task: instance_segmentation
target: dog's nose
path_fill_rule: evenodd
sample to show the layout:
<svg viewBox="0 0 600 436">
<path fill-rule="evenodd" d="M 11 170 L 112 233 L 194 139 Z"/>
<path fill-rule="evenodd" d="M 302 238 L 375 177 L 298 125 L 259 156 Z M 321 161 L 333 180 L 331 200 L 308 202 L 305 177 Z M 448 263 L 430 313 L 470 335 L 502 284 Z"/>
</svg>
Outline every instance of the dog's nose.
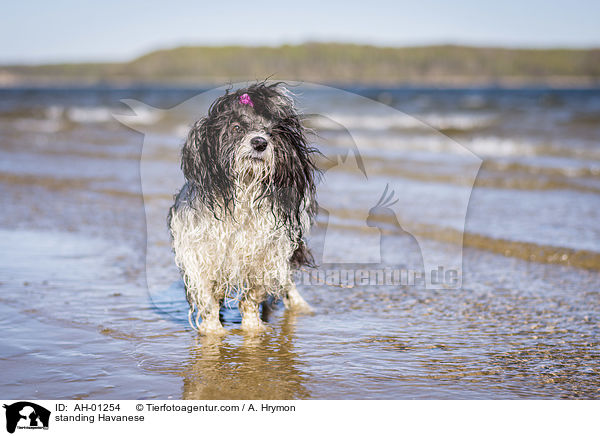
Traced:
<svg viewBox="0 0 600 436">
<path fill-rule="evenodd" d="M 268 144 L 266 139 L 260 136 L 255 137 L 251 139 L 251 144 L 255 151 L 261 152 L 264 151 L 267 147 Z"/>
</svg>

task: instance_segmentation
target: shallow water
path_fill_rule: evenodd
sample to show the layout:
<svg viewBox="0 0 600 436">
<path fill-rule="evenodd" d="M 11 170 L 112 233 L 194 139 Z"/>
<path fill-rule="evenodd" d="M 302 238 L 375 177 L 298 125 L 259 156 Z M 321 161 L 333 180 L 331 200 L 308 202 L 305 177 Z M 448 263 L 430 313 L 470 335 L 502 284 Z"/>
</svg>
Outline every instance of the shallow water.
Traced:
<svg viewBox="0 0 600 436">
<path fill-rule="evenodd" d="M 368 172 L 368 182 L 355 165 L 339 165 L 327 171 L 318 195 L 328 214 L 321 214 L 310 242 L 321 265 L 330 273 L 353 267 L 348 263 L 374 243 L 376 258 L 366 268 L 419 265 L 421 253 L 443 263 L 457 254 L 456 232 L 465 231 L 461 289 L 425 289 L 421 286 L 373 284 L 343 288 L 298 278 L 299 289 L 316 311 L 313 316 L 294 316 L 277 304 L 265 315 L 272 330 L 259 338 L 242 334 L 236 308 L 224 308 L 222 315 L 230 334 L 220 340 L 200 337 L 187 326 L 187 305 L 167 242 L 164 218 L 180 176 L 176 157 L 189 119 L 175 113 L 159 119 L 146 112 L 145 125 L 156 129 L 146 137 L 114 121 L 111 112 L 127 113 L 119 98 L 134 98 L 165 109 L 196 95 L 197 89 L 0 90 L 0 206 L 0 319 L 4 333 L 0 349 L 0 390 L 5 398 L 330 398 L 334 399 L 487 398 L 600 398 L 600 273 L 600 232 L 598 214 L 600 200 L 599 91 L 499 90 L 355 90 L 408 113 L 411 117 L 387 116 L 385 110 L 363 113 L 324 91 L 306 90 L 299 99 L 307 106 L 315 102 L 350 129 Z M 452 148 L 445 136 L 432 133 L 420 121 L 439 129 L 483 158 L 464 223 L 457 203 L 470 188 L 465 174 L 474 172 L 474 161 Z M 323 123 L 322 151 L 334 157 L 348 147 L 347 132 Z M 399 199 L 393 220 L 380 211 L 371 215 L 373 227 L 364 223 L 387 184 Z"/>
</svg>

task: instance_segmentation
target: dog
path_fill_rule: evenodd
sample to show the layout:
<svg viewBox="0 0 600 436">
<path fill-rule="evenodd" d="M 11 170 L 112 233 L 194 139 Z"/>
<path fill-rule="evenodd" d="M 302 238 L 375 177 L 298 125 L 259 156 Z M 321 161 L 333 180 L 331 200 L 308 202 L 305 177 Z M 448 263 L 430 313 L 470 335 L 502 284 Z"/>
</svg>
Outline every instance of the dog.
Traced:
<svg viewBox="0 0 600 436">
<path fill-rule="evenodd" d="M 185 182 L 169 212 L 168 221 L 176 263 L 182 274 L 189 306 L 189 323 L 202 334 L 226 334 L 219 318 L 219 312 L 225 298 L 235 298 L 239 303 L 243 330 L 256 332 L 268 329 L 260 318 L 259 307 L 270 297 L 283 300 L 286 308 L 302 312 L 310 312 L 310 307 L 299 293 L 293 281 L 293 273 L 299 266 L 313 266 L 313 258 L 303 238 L 307 235 L 317 210 L 315 181 L 318 171 L 312 155 L 319 152 L 307 143 L 307 133 L 290 93 L 281 82 L 270 84 L 260 82 L 234 92 L 228 91 L 211 104 L 207 116 L 194 123 L 183 147 L 181 165 Z"/>
</svg>

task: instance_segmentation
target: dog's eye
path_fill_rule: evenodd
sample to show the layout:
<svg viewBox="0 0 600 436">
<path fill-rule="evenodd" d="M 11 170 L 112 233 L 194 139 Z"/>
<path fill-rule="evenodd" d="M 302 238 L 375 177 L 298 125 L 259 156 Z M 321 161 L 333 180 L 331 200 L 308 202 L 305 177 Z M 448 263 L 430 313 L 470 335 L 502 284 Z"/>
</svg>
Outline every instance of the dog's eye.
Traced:
<svg viewBox="0 0 600 436">
<path fill-rule="evenodd" d="M 238 133 L 242 130 L 240 125 L 238 124 L 233 124 L 232 126 L 232 130 L 234 133 Z"/>
</svg>

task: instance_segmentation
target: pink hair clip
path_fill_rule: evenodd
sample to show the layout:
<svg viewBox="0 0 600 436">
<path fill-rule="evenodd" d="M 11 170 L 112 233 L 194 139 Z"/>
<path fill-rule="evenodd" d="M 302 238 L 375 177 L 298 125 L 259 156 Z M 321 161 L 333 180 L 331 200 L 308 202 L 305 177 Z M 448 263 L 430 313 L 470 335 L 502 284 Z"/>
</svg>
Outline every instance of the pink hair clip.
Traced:
<svg viewBox="0 0 600 436">
<path fill-rule="evenodd" d="M 254 107 L 254 105 L 250 97 L 247 93 L 244 94 L 239 97 L 239 99 L 240 103 L 246 105 L 250 105 L 250 107 Z"/>
</svg>

